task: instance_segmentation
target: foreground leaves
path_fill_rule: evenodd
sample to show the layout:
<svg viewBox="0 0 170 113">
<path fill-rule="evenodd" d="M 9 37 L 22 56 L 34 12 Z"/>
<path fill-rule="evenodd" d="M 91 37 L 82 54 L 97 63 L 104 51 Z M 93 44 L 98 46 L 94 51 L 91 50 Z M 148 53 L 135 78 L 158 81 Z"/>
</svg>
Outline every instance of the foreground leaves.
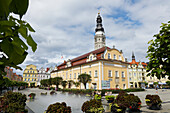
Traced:
<svg viewBox="0 0 170 113">
<path fill-rule="evenodd" d="M 167 74 L 169 80 L 170 78 L 170 64 L 169 66 L 170 62 L 170 21 L 166 24 L 162 24 L 161 28 L 160 33 L 153 36 L 157 39 L 149 41 L 148 44 L 150 44 L 150 46 L 148 48 L 147 54 L 148 52 L 147 58 L 149 58 L 149 63 L 147 67 L 147 69 L 148 73 L 149 71 L 148 76 L 154 76 L 154 75 L 159 79 L 160 79 L 166 76 Z"/>
</svg>

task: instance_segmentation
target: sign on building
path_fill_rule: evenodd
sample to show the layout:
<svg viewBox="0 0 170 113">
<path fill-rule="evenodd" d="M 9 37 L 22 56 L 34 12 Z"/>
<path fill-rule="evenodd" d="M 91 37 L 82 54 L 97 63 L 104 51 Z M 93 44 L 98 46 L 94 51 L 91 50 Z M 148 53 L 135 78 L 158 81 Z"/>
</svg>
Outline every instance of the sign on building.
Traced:
<svg viewBox="0 0 170 113">
<path fill-rule="evenodd" d="M 110 89 L 110 81 L 102 80 L 102 89 Z"/>
</svg>

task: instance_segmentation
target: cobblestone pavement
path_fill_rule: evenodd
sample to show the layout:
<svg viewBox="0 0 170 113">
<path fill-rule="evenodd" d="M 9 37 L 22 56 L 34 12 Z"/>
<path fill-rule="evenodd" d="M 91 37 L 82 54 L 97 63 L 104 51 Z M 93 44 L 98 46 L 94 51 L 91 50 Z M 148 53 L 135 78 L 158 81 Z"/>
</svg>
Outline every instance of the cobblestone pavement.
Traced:
<svg viewBox="0 0 170 113">
<path fill-rule="evenodd" d="M 142 103 L 141 112 L 146 113 L 170 113 L 170 89 L 158 89 L 158 91 L 157 93 L 155 89 L 146 89 L 146 91 L 138 92 L 129 92 L 134 94 L 138 96 L 139 96 L 140 100 L 141 98 Z M 145 102 L 145 98 L 147 94 L 152 94 L 150 95 L 157 94 L 160 96 L 160 97 L 163 103 L 162 104 L 162 109 L 160 110 L 151 110 L 147 109 L 146 103 Z M 38 101 L 37 102 L 35 98 L 35 100 L 34 102 L 30 102 L 28 98 L 27 105 L 30 109 L 36 113 L 43 113 L 44 109 L 46 109 L 49 104 L 47 105 L 42 105 L 45 103 L 42 103 Z M 31 92 L 32 92 L 36 93 L 37 97 L 36 98 L 38 98 L 42 96 L 39 96 L 41 92 L 47 92 L 49 96 L 49 92 L 51 91 L 45 90 L 44 90 L 36 88 L 28 88 L 26 89 L 18 92 L 21 92 L 27 95 Z M 53 97 L 49 98 L 48 96 L 49 99 L 54 99 L 54 102 L 56 102 L 55 98 Z M 106 99 L 105 101 L 104 99 L 103 104 L 107 105 Z M 88 98 L 86 98 L 82 101 L 85 101 L 89 99 Z M 42 111 L 40 110 L 36 110 L 39 109 L 37 108 L 42 109 Z M 40 99 L 46 98 L 45 96 L 42 98 Z M 69 103 L 74 103 L 74 101 L 73 101 Z M 83 98 L 78 97 L 82 100 Z M 80 103 L 82 106 L 82 102 Z M 116 95 L 118 94 L 113 94 Z M 45 106 L 46 108 L 43 107 Z"/>
</svg>

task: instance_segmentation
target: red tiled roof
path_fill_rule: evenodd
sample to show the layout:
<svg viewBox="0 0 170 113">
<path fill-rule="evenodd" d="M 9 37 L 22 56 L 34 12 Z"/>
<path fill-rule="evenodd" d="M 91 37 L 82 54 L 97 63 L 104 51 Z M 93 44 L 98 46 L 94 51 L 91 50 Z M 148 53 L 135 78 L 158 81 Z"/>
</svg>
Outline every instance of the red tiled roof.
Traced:
<svg viewBox="0 0 170 113">
<path fill-rule="evenodd" d="M 80 56 L 70 60 L 72 65 L 73 66 L 81 64 L 86 63 L 87 58 L 92 52 L 92 54 L 96 54 L 98 59 L 102 58 L 101 57 L 101 54 L 104 53 L 105 49 L 111 49 L 108 47 L 102 47 L 102 48 L 95 50 Z M 66 62 L 65 60 L 64 63 L 61 64 L 56 68 L 61 69 L 65 68 Z"/>
<path fill-rule="evenodd" d="M 138 66 L 139 62 L 136 62 L 134 58 L 131 63 L 130 61 L 130 65 L 135 64 Z M 142 62 L 141 63 L 144 67 L 144 68 L 148 65 L 146 63 Z"/>
</svg>

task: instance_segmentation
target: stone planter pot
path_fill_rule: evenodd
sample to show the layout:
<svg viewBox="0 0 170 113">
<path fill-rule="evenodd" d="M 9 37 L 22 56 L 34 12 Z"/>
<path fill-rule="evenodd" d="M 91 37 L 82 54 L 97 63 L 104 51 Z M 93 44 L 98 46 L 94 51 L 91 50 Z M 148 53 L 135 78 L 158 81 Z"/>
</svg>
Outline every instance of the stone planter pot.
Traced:
<svg viewBox="0 0 170 113">
<path fill-rule="evenodd" d="M 149 106 L 149 109 L 154 110 L 160 110 L 161 108 L 161 104 L 154 104 L 151 106 Z"/>
</svg>

